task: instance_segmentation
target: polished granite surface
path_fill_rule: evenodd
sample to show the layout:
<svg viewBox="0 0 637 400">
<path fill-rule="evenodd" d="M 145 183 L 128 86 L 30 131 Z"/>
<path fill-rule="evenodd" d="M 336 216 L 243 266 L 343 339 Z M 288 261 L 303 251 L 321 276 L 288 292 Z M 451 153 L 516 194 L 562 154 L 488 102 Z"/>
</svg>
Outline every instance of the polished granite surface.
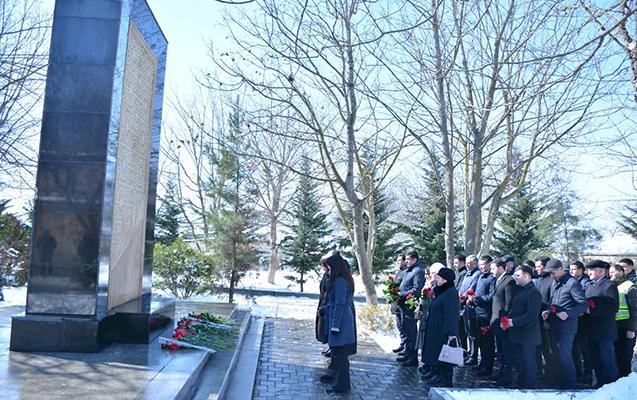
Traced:
<svg viewBox="0 0 637 400">
<path fill-rule="evenodd" d="M 0 307 L 0 386 L 2 390 L 1 399 L 113 399 L 173 399 L 195 368 L 199 366 L 208 355 L 204 352 L 193 350 L 183 350 L 172 352 L 161 349 L 157 340 L 148 345 L 126 344 L 114 344 L 99 353 L 90 354 L 82 353 L 32 353 L 10 352 L 9 347 L 11 316 L 24 312 L 24 306 Z M 181 316 L 191 311 L 201 312 L 203 311 L 227 317 L 231 314 L 235 306 L 221 303 L 177 302 L 176 315 Z M 171 336 L 172 327 L 164 335 Z"/>
</svg>

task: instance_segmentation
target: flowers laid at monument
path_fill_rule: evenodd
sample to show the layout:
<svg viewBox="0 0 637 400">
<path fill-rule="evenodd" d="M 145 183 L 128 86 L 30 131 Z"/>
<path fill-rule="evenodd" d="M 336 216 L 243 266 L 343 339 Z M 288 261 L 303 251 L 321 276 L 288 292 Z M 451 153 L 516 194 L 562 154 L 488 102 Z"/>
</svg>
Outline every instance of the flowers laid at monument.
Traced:
<svg viewBox="0 0 637 400">
<path fill-rule="evenodd" d="M 180 348 L 191 348 L 214 352 L 226 349 L 235 346 L 238 335 L 238 328 L 237 324 L 222 317 L 218 317 L 207 313 L 202 313 L 196 314 L 191 312 L 186 316 L 181 318 L 178 322 L 171 339 L 164 338 L 160 338 L 161 345 L 162 349 L 172 350 L 176 350 Z"/>
</svg>

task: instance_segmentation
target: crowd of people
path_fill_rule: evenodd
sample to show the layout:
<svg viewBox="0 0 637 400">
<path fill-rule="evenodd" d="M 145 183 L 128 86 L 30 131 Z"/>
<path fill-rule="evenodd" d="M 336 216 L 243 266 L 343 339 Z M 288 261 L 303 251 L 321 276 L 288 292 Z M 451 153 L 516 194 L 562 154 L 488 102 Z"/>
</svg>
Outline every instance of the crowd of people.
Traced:
<svg viewBox="0 0 637 400">
<path fill-rule="evenodd" d="M 418 366 L 423 379 L 431 386 L 453 386 L 453 365 L 439 360 L 443 345 L 458 343 L 464 350 L 464 367 L 476 370 L 477 375 L 487 377 L 500 386 L 514 385 L 521 389 L 534 389 L 538 379 L 546 381 L 544 386 L 565 389 L 576 389 L 578 381 L 591 386 L 595 375 L 595 388 L 630 374 L 637 324 L 637 278 L 633 261 L 625 257 L 613 265 L 601 260 L 594 260 L 585 265 L 576 260 L 565 266 L 558 260 L 540 256 L 534 261 L 528 260 L 516 267 L 513 256 L 508 255 L 495 259 L 488 255 L 455 256 L 453 268 L 448 268 L 437 262 L 424 269 L 415 250 L 397 259 L 399 271 L 390 281 L 397 286 L 395 302 L 392 306 L 401 340 L 400 346 L 394 349 L 402 366 Z M 498 370 L 494 369 L 496 357 L 500 361 Z M 418 306 L 414 306 L 414 298 L 420 299 Z M 518 378 L 513 383 L 514 367 Z"/>
</svg>

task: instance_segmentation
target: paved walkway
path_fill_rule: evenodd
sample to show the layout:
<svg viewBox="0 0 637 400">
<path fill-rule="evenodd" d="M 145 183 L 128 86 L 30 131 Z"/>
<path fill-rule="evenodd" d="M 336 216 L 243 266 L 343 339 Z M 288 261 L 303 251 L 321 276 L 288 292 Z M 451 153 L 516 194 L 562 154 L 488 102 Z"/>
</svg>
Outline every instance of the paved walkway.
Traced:
<svg viewBox="0 0 637 400">
<path fill-rule="evenodd" d="M 325 393 L 326 386 L 318 380 L 324 372 L 328 361 L 320 352 L 327 347 L 314 340 L 314 320 L 303 320 L 268 318 L 265 324 L 260 360 L 257 370 L 253 395 L 254 400 L 270 399 L 289 400 L 324 399 L 343 397 L 349 399 L 378 399 L 382 392 L 382 399 L 424 399 L 429 398 L 427 385 L 420 380 L 420 375 L 415 367 L 401 367 L 395 360 L 395 355 L 385 353 L 372 339 L 359 334 L 358 354 L 350 357 L 350 363 L 352 390 L 347 396 L 332 395 L 331 397 Z M 497 388 L 494 384 L 483 377 L 477 377 L 470 367 L 454 368 L 454 388 Z M 538 389 L 542 389 L 542 382 L 538 382 Z"/>
</svg>

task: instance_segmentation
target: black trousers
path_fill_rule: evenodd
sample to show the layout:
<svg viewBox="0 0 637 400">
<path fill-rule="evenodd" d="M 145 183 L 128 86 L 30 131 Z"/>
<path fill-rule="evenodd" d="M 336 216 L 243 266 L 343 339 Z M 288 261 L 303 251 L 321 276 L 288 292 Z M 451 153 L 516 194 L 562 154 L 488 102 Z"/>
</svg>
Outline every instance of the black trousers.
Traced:
<svg viewBox="0 0 637 400">
<path fill-rule="evenodd" d="M 635 336 L 631 339 L 627 339 L 627 327 L 625 321 L 617 321 L 618 333 L 618 340 L 615 341 L 614 346 L 618 369 L 619 378 L 627 376 L 631 373 L 631 362 L 636 341 Z"/>
<path fill-rule="evenodd" d="M 478 320 L 477 322 L 479 333 L 476 339 L 480 352 L 481 357 L 480 364 L 481 368 L 485 370 L 490 373 L 492 372 L 494 364 L 495 348 L 494 336 L 492 331 L 490 329 L 483 334 L 480 328 L 484 328 L 489 326 L 489 321 L 482 321 Z"/>
<path fill-rule="evenodd" d="M 331 386 L 335 391 L 349 391 L 351 388 L 349 368 L 349 363 L 347 346 L 338 346 L 336 347 L 331 347 L 332 351 L 331 366 L 334 370 L 333 380 Z"/>
<path fill-rule="evenodd" d="M 465 314 L 463 317 L 465 324 L 465 332 L 467 336 L 468 344 L 468 353 L 467 357 L 477 361 L 478 358 L 478 344 L 476 343 L 477 333 L 478 332 L 477 321 L 469 312 L 469 310 L 465 310 Z"/>
<path fill-rule="evenodd" d="M 414 312 L 406 306 L 403 307 L 402 321 L 405 337 L 405 346 L 406 354 L 411 358 L 417 359 L 418 349 L 416 341 L 417 337 L 417 321 L 414 317 Z"/>
<path fill-rule="evenodd" d="M 513 347 L 516 366 L 518 372 L 517 385 L 519 389 L 535 389 L 537 374 L 537 366 L 533 359 L 536 353 L 536 346 L 532 345 L 513 343 Z"/>
<path fill-rule="evenodd" d="M 467 342 L 467 335 L 465 329 L 464 321 L 464 317 L 460 315 L 459 320 L 459 338 L 461 347 L 466 350 L 468 349 Z"/>
<path fill-rule="evenodd" d="M 583 376 L 586 377 L 592 377 L 592 373 L 593 369 L 589 350 L 587 338 L 578 333 L 575 337 L 572 353 L 575 366 L 576 370 L 576 376 L 579 377 Z"/>
<path fill-rule="evenodd" d="M 403 319 L 403 314 L 397 311 L 396 316 L 396 324 L 400 339 L 401 339 L 400 346 L 403 347 L 405 346 L 406 338 L 406 336 L 404 332 Z"/>
</svg>

